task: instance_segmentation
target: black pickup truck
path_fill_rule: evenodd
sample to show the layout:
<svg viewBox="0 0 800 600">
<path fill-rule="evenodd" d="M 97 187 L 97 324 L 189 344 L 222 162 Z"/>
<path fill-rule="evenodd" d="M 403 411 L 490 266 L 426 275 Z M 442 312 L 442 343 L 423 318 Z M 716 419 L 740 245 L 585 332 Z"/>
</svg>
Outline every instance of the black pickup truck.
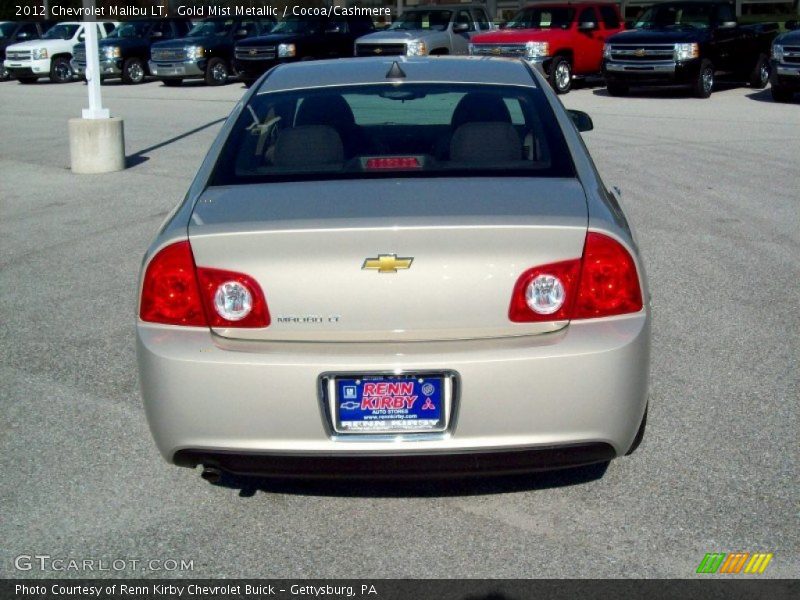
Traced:
<svg viewBox="0 0 800 600">
<path fill-rule="evenodd" d="M 278 63 L 316 59 L 350 57 L 354 56 L 355 38 L 371 33 L 375 30 L 372 20 L 367 16 L 344 16 L 340 17 L 301 19 L 289 19 L 281 22 L 268 34 L 248 39 L 236 44 L 235 51 L 235 65 L 245 83 L 252 83 L 262 74 Z"/>
<path fill-rule="evenodd" d="M 795 93 L 800 93 L 800 23 L 795 20 L 785 22 L 785 27 L 788 31 L 775 38 L 772 50 L 771 79 L 771 95 L 776 102 L 790 102 Z"/>
<path fill-rule="evenodd" d="M 707 98 L 712 94 L 716 74 L 723 74 L 747 83 L 756 88 L 762 88 L 769 82 L 769 57 L 771 44 L 778 31 L 778 23 L 739 25 L 735 16 L 734 4 L 728 2 L 712 1 L 682 1 L 660 3 L 650 7 L 633 23 L 633 28 L 609 37 L 604 47 L 603 71 L 609 94 L 617 96 L 626 94 L 631 86 L 690 85 L 696 97 Z"/>
<path fill-rule="evenodd" d="M 191 20 L 183 18 L 169 18 L 167 19 L 144 19 L 125 22 L 117 28 L 106 38 L 98 41 L 100 75 L 102 79 L 119 78 L 126 84 L 137 84 L 143 82 L 147 73 L 151 47 L 156 42 L 184 37 L 191 28 Z M 86 68 L 86 53 L 85 42 L 74 46 L 71 65 L 74 72 L 80 76 L 84 76 Z"/>
<path fill-rule="evenodd" d="M 183 79 L 194 78 L 203 78 L 207 85 L 223 85 L 234 72 L 232 63 L 235 42 L 270 31 L 276 23 L 275 19 L 267 18 L 224 18 L 212 17 L 198 22 L 184 38 L 154 44 L 151 50 L 150 72 L 169 86 L 180 85 Z"/>
</svg>

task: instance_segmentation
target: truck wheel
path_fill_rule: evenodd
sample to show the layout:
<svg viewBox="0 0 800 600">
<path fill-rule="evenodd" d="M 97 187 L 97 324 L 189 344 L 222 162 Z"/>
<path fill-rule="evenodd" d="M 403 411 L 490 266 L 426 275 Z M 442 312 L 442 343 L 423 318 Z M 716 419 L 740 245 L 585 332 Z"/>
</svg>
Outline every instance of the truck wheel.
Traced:
<svg viewBox="0 0 800 600">
<path fill-rule="evenodd" d="M 771 91 L 772 99 L 776 102 L 787 103 L 792 101 L 793 97 L 793 91 L 792 89 L 780 86 L 773 85 L 771 87 Z"/>
<path fill-rule="evenodd" d="M 227 83 L 229 72 L 228 66 L 224 60 L 218 57 L 215 57 L 209 60 L 206 70 L 205 79 L 206 84 L 210 86 L 218 86 Z"/>
<path fill-rule="evenodd" d="M 162 80 L 163 84 L 168 87 L 178 87 L 182 85 L 182 79 L 178 79 L 172 78 L 174 79 L 166 79 Z"/>
<path fill-rule="evenodd" d="M 10 73 L 7 68 L 6 69 L 4 65 L 0 64 L 0 81 L 6 81 L 10 79 Z"/>
<path fill-rule="evenodd" d="M 144 65 L 139 58 L 129 58 L 124 62 L 122 70 L 122 81 L 126 84 L 138 84 L 144 81 L 145 75 L 146 75 Z"/>
<path fill-rule="evenodd" d="M 17 78 L 20 84 L 33 84 L 37 82 L 39 78 L 35 77 L 20 77 L 18 78 Z"/>
<path fill-rule="evenodd" d="M 50 80 L 54 83 L 66 83 L 72 80 L 74 75 L 73 71 L 68 58 L 64 57 L 59 57 L 54 59 L 53 59 L 50 72 Z"/>
<path fill-rule="evenodd" d="M 607 82 L 606 86 L 608 91 L 609 95 L 618 97 L 627 95 L 629 91 L 629 87 L 627 85 L 615 82 Z"/>
<path fill-rule="evenodd" d="M 714 67 L 710 60 L 704 59 L 701 63 L 696 80 L 693 86 L 694 95 L 699 98 L 709 98 L 713 90 L 714 82 Z"/>
<path fill-rule="evenodd" d="M 548 78 L 551 85 L 557 94 L 564 94 L 570 91 L 572 83 L 572 68 L 568 60 L 562 56 L 556 56 L 552 61 Z"/>
<path fill-rule="evenodd" d="M 764 89 L 769 81 L 770 71 L 768 58 L 765 54 L 761 54 L 758 59 L 750 76 L 749 83 L 752 88 L 759 89 Z"/>
</svg>

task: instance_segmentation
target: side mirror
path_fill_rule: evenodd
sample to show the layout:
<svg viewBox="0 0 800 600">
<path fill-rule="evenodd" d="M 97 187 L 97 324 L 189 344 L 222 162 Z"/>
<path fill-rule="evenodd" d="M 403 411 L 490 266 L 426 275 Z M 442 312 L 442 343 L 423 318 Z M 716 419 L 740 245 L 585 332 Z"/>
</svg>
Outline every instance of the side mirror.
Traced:
<svg viewBox="0 0 800 600">
<path fill-rule="evenodd" d="M 578 31 L 590 31 L 594 30 L 598 27 L 596 22 L 588 21 L 578 23 Z"/>
<path fill-rule="evenodd" d="M 591 131 L 594 128 L 592 119 L 588 114 L 582 111 L 574 110 L 567 110 L 567 111 L 579 132 Z"/>
<path fill-rule="evenodd" d="M 795 30 L 799 28 L 800 28 L 800 22 L 797 20 L 789 20 L 785 22 L 784 26 L 787 31 Z"/>
<path fill-rule="evenodd" d="M 78 37 L 78 41 L 80 42 L 84 42 L 85 40 L 85 33 L 81 33 Z M 66 36 L 64 39 L 68 39 Z"/>
<path fill-rule="evenodd" d="M 738 25 L 736 21 L 726 21 L 721 23 L 720 23 L 718 27 L 720 29 L 729 29 L 734 28 Z"/>
<path fill-rule="evenodd" d="M 464 33 L 468 32 L 470 27 L 469 24 L 465 23 L 454 23 L 452 29 L 453 33 Z"/>
</svg>

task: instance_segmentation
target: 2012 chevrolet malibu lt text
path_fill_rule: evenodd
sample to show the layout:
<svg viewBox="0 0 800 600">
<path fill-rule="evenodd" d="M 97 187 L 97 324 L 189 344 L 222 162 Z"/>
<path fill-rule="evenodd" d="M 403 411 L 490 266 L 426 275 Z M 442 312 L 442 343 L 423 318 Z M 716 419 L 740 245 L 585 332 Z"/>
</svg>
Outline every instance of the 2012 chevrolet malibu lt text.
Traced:
<svg viewBox="0 0 800 600">
<path fill-rule="evenodd" d="M 520 472 L 602 462 L 632 451 L 641 439 L 646 419 L 650 324 L 647 286 L 639 253 L 623 213 L 596 171 L 578 132 L 592 127 L 588 114 L 565 110 L 542 76 L 521 60 L 472 57 L 398 57 L 286 64 L 272 69 L 249 90 L 220 130 L 185 199 L 162 228 L 143 259 L 137 325 L 137 346 L 142 393 L 153 436 L 165 459 L 181 466 L 203 466 L 209 479 L 223 473 L 293 476 L 415 477 Z"/>
</svg>

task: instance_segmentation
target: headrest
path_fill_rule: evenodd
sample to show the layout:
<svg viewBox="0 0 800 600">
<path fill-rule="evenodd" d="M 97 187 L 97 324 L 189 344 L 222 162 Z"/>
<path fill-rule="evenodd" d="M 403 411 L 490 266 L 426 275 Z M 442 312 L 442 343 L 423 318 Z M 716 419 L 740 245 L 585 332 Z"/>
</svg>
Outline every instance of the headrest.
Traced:
<svg viewBox="0 0 800 600">
<path fill-rule="evenodd" d="M 273 164 L 276 166 L 290 168 L 305 168 L 312 169 L 322 167 L 330 167 L 341 166 L 344 159 L 343 145 L 340 137 L 336 130 L 327 126 L 301 126 L 282 130 L 276 142 Z"/>
<path fill-rule="evenodd" d="M 495 94 L 482 92 L 468 93 L 460 100 L 455 109 L 451 121 L 451 125 L 454 130 L 469 122 L 498 122 L 511 123 L 511 117 L 508 108 L 502 98 Z"/>
<path fill-rule="evenodd" d="M 456 162 L 493 164 L 512 161 L 520 161 L 522 157 L 522 145 L 519 135 L 511 123 L 491 122 L 472 122 L 461 126 L 453 134 L 450 145 L 450 160 Z"/>
</svg>

